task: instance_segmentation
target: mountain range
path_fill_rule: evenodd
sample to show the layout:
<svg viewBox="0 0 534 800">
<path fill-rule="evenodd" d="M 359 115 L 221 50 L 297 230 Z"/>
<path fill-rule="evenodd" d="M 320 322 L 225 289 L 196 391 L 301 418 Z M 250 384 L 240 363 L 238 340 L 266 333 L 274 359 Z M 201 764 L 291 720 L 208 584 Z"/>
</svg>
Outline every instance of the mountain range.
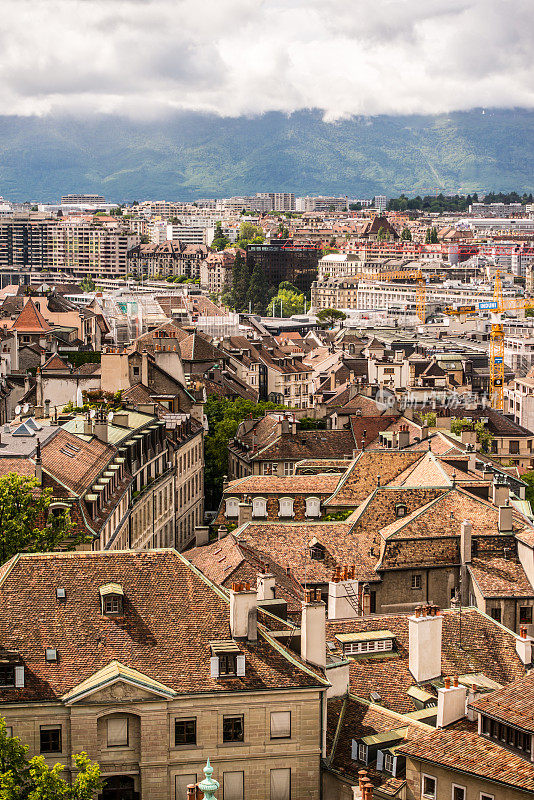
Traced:
<svg viewBox="0 0 534 800">
<path fill-rule="evenodd" d="M 230 118 L 183 111 L 162 119 L 136 120 L 115 115 L 44 117 L 0 116 L 0 195 L 15 201 L 36 200 L 52 202 L 68 192 L 96 192 L 115 202 L 138 199 L 193 199 L 248 194 L 258 191 L 293 191 L 296 195 L 319 194 L 370 197 L 381 192 L 393 197 L 402 192 L 412 194 L 484 190 L 529 192 L 534 189 L 534 111 L 481 109 L 438 116 L 391 116 L 359 117 L 326 123 L 318 110 L 304 110 L 289 115 L 273 112 L 259 116 Z"/>
</svg>

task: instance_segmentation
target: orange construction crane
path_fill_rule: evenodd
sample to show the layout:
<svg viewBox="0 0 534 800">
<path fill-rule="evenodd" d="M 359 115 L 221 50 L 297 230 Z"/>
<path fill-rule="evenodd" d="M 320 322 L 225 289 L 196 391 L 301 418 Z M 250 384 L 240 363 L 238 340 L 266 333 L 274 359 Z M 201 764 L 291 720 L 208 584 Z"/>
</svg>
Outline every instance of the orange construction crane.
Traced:
<svg viewBox="0 0 534 800">
<path fill-rule="evenodd" d="M 416 270 L 399 270 L 371 273 L 357 273 L 356 277 L 358 280 L 377 281 L 410 280 L 415 280 L 417 285 L 416 294 L 416 311 L 422 323 L 426 323 L 426 281 L 420 269 Z"/>
<path fill-rule="evenodd" d="M 490 372 L 490 403 L 493 409 L 504 411 L 504 379 L 505 375 L 504 352 L 504 330 L 501 319 L 501 314 L 507 311 L 534 308 L 534 299 L 520 300 L 516 298 L 503 298 L 501 272 L 497 271 L 494 284 L 493 301 L 485 302 L 478 304 L 478 308 L 474 306 L 465 306 L 457 308 L 447 307 L 446 314 L 456 316 L 477 314 L 481 311 L 490 310 L 497 318 L 492 322 L 490 334 L 489 360 Z"/>
</svg>

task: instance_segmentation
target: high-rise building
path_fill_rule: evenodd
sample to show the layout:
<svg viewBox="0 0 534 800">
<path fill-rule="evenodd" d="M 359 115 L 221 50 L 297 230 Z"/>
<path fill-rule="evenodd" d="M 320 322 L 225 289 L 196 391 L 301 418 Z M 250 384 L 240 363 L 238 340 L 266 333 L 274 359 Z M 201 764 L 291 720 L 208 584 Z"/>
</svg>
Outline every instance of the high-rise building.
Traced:
<svg viewBox="0 0 534 800">
<path fill-rule="evenodd" d="M 247 245 L 246 260 L 250 275 L 258 262 L 262 271 L 271 285 L 275 286 L 284 281 L 289 281 L 302 292 L 307 292 L 316 278 L 320 251 L 317 246 L 309 244 L 303 245 L 293 244 L 292 240 L 284 240 L 280 239 L 270 243 Z"/>
<path fill-rule="evenodd" d="M 384 212 L 387 207 L 387 197 L 383 195 L 377 195 L 374 199 L 374 208 L 380 213 Z"/>
</svg>

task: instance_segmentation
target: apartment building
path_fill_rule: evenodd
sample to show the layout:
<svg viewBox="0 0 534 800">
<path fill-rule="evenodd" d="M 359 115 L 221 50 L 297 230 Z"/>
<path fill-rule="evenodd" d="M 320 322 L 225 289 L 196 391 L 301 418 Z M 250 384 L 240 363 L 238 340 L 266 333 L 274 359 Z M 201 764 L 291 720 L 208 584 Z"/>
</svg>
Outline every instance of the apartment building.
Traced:
<svg viewBox="0 0 534 800">
<path fill-rule="evenodd" d="M 323 753 L 325 691 L 331 686 L 318 669 L 311 650 L 313 603 L 303 605 L 308 639 L 302 651 L 312 664 L 279 644 L 259 620 L 257 592 L 239 583 L 226 596 L 173 549 L 147 552 L 58 553 L 15 556 L 4 568 L 0 580 L 1 629 L 5 658 L 1 699 L 9 732 L 28 746 L 30 756 L 41 754 L 49 765 L 61 763 L 70 777 L 73 754 L 84 751 L 101 765 L 105 799 L 186 800 L 187 786 L 200 780 L 208 752 L 227 800 L 320 800 L 320 760 Z"/>
<path fill-rule="evenodd" d="M 139 243 L 139 236 L 128 231 L 80 220 L 72 219 L 61 223 L 51 229 L 50 244 L 50 268 L 65 273 L 75 278 L 94 277 L 126 277 L 128 270 L 127 256 L 129 250 Z"/>
<path fill-rule="evenodd" d="M 52 252 L 52 234 L 58 226 L 58 222 L 43 215 L 21 215 L 0 218 L 0 267 L 11 267 L 17 269 L 29 268 L 33 270 L 49 270 L 53 265 Z"/>
<path fill-rule="evenodd" d="M 69 194 L 61 196 L 61 205 L 84 205 L 88 204 L 92 205 L 99 204 L 105 204 L 106 200 L 103 196 L 96 194 Z"/>
<path fill-rule="evenodd" d="M 312 283 L 316 279 L 319 254 L 318 246 L 307 244 L 301 245 L 290 240 L 276 240 L 269 243 L 248 245 L 246 249 L 246 259 L 248 271 L 251 275 L 257 264 L 266 276 L 269 283 L 275 286 L 284 281 L 288 281 L 295 285 L 299 291 L 308 292 Z"/>
<path fill-rule="evenodd" d="M 244 257 L 245 251 L 235 248 L 229 248 L 219 252 L 212 252 L 201 262 L 200 269 L 200 285 L 211 293 L 219 294 L 231 288 L 234 261 L 238 252 Z"/>
<path fill-rule="evenodd" d="M 269 201 L 270 208 L 265 210 L 280 211 L 288 211 L 295 210 L 295 193 L 279 192 L 256 193 L 256 199 Z"/>
<path fill-rule="evenodd" d="M 149 278 L 175 276 L 184 276 L 192 278 L 200 278 L 201 266 L 210 253 L 207 244 L 189 244 L 180 239 L 170 240 L 164 238 L 161 242 L 148 244 L 138 243 L 128 251 L 127 256 L 128 273 L 137 276 L 144 276 Z"/>
<path fill-rule="evenodd" d="M 305 197 L 297 197 L 295 200 L 295 207 L 296 211 L 307 212 L 313 212 L 317 211 L 326 212 L 330 211 L 337 212 L 346 211 L 348 207 L 348 197 L 335 197 L 321 196 L 313 197 L 307 196 Z"/>
<path fill-rule="evenodd" d="M 525 377 L 516 377 L 504 386 L 504 409 L 505 413 L 512 415 L 515 422 L 519 425 L 530 430 L 534 430 L 534 370 L 531 368 L 527 373 Z"/>
<path fill-rule="evenodd" d="M 312 306 L 316 311 L 326 308 L 364 310 L 396 310 L 416 313 L 417 305 L 417 284 L 394 283 L 385 281 L 373 282 L 360 281 L 354 278 L 328 278 L 313 283 L 311 291 Z M 489 288 L 479 290 L 469 286 L 458 288 L 447 288 L 438 284 L 427 284 L 426 295 L 427 303 L 443 309 L 447 306 L 477 305 L 482 302 L 492 302 L 494 292 Z"/>
</svg>

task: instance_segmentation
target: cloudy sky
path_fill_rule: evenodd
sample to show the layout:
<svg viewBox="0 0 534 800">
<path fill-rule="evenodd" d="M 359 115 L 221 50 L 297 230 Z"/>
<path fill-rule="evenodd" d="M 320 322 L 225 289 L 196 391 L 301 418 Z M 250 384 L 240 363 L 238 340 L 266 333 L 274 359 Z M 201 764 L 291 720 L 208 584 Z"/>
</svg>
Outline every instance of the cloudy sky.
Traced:
<svg viewBox="0 0 534 800">
<path fill-rule="evenodd" d="M 2 25 L 0 29 L 0 114 L 45 114 L 51 112 L 112 111 L 150 118 L 175 109 L 208 111 L 230 116 L 277 110 L 288 112 L 304 108 L 321 108 L 328 121 L 352 115 L 388 113 L 434 113 L 476 107 L 534 107 L 533 0 L 222 0 L 2 0 Z"/>
</svg>

